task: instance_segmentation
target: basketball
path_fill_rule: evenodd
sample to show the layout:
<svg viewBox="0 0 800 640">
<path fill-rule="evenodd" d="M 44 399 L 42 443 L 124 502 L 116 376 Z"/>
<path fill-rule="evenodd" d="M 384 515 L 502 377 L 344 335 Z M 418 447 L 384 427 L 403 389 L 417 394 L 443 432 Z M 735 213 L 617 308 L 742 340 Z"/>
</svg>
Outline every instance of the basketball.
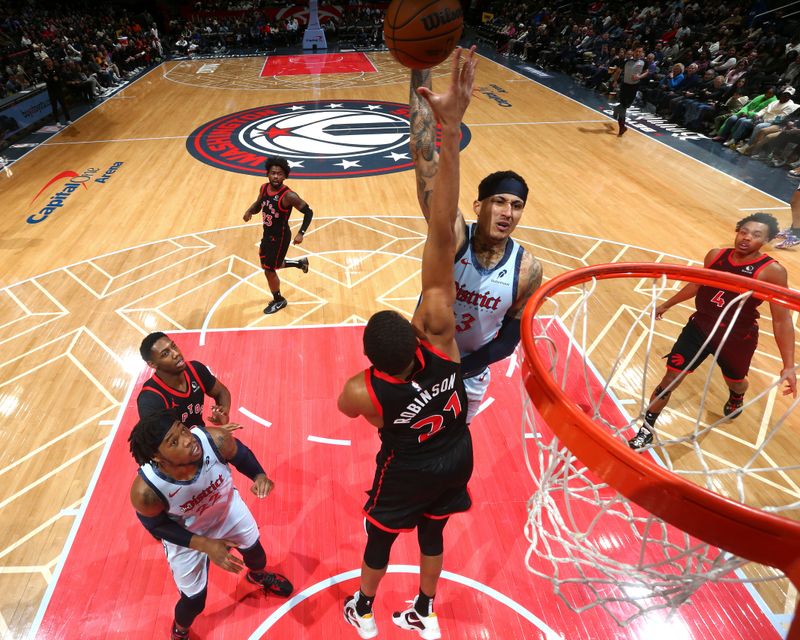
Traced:
<svg viewBox="0 0 800 640">
<path fill-rule="evenodd" d="M 384 39 L 387 47 L 395 59 L 401 64 L 412 69 L 424 69 L 432 67 L 444 61 L 455 48 L 461 36 L 463 25 L 463 14 L 459 0 L 391 0 L 384 22 Z"/>
</svg>

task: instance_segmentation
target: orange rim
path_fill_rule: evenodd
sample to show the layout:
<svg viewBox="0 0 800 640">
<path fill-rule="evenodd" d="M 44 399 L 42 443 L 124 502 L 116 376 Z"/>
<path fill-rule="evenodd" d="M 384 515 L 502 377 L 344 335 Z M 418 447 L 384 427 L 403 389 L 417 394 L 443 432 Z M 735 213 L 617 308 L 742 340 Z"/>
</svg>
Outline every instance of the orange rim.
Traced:
<svg viewBox="0 0 800 640">
<path fill-rule="evenodd" d="M 717 287 L 739 292 L 753 291 L 761 298 L 800 310 L 800 293 L 774 285 L 729 273 L 676 265 L 648 263 L 618 263 L 586 267 L 565 273 L 543 284 L 534 294 L 527 304 L 522 317 L 522 341 L 525 357 L 522 378 L 537 410 L 553 432 L 584 464 L 605 482 L 634 503 L 693 536 L 749 560 L 778 568 L 797 586 L 800 582 L 800 523 L 753 508 L 700 487 L 656 464 L 649 458 L 633 451 L 607 429 L 595 423 L 566 396 L 548 372 L 549 364 L 542 361 L 535 344 L 533 321 L 538 310 L 546 299 L 567 288 L 594 279 L 669 277 L 676 280 Z"/>
</svg>

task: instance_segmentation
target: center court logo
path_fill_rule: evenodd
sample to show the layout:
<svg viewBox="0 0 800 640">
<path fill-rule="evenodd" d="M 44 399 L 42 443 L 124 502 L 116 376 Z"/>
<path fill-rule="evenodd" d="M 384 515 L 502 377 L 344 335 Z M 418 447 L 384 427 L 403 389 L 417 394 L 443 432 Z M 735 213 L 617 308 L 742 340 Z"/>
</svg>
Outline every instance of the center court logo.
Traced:
<svg viewBox="0 0 800 640">
<path fill-rule="evenodd" d="M 413 168 L 413 162 L 408 151 L 409 131 L 409 108 L 407 104 L 378 101 L 341 100 L 333 102 L 308 101 L 265 106 L 229 114 L 201 126 L 188 137 L 187 150 L 197 159 L 214 167 L 234 172 L 263 177 L 265 157 L 279 155 L 287 158 L 291 168 L 291 178 L 346 178 L 386 174 Z M 467 126 L 461 125 L 461 148 L 466 147 L 471 137 Z"/>
</svg>

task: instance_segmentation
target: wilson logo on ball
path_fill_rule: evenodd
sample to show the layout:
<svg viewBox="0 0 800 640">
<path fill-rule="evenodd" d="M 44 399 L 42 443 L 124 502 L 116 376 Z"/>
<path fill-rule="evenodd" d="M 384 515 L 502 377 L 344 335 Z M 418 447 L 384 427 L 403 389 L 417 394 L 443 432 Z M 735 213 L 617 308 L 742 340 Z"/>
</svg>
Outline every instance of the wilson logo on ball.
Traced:
<svg viewBox="0 0 800 640">
<path fill-rule="evenodd" d="M 405 66 L 414 69 L 423 69 L 433 67 L 447 59 L 459 41 L 463 27 L 463 15 L 460 2 L 456 0 L 392 0 L 384 20 L 384 40 L 387 47 L 396 60 Z"/>
<path fill-rule="evenodd" d="M 334 102 L 307 101 L 264 106 L 229 114 L 202 125 L 188 137 L 187 149 L 192 156 L 204 163 L 223 170 L 263 177 L 265 159 L 269 156 L 284 156 L 291 167 L 291 178 L 345 178 L 390 173 L 414 168 L 408 149 L 410 124 L 408 105 L 394 102 L 342 100 Z M 461 149 L 470 141 L 470 131 L 462 124 Z"/>
</svg>

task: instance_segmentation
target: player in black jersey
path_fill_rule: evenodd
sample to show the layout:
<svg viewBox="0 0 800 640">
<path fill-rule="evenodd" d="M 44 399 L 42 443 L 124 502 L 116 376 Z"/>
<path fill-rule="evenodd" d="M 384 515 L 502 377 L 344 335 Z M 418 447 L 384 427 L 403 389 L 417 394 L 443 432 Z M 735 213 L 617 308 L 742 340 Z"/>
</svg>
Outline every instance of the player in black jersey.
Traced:
<svg viewBox="0 0 800 640">
<path fill-rule="evenodd" d="M 432 197 L 427 239 L 424 247 L 421 271 L 422 289 L 421 300 L 410 323 L 395 311 L 380 311 L 371 317 L 364 332 L 364 351 L 373 366 L 347 380 L 338 402 L 339 409 L 349 417 L 362 416 L 379 429 L 381 443 L 374 480 L 364 510 L 368 538 L 362 562 L 360 589 L 344 603 L 345 620 L 356 628 L 360 638 L 374 638 L 378 633 L 372 610 L 379 583 L 386 572 L 391 547 L 400 531 L 417 530 L 420 552 L 420 590 L 411 608 L 393 614 L 393 622 L 403 629 L 414 630 L 427 640 L 441 637 L 433 603 L 443 559 L 443 530 L 450 514 L 469 510 L 471 502 L 467 488 L 473 465 L 471 438 L 466 423 L 467 400 L 460 368 L 459 350 L 455 341 L 454 287 L 455 223 L 459 190 L 459 140 L 461 120 L 470 100 L 476 62 L 472 48 L 461 66 L 462 51 L 458 49 L 453 60 L 451 84 L 446 93 L 435 94 L 425 87 L 420 89 L 442 126 L 438 185 Z"/>
<path fill-rule="evenodd" d="M 672 392 L 682 382 L 682 371 L 692 372 L 709 356 L 716 352 L 736 310 L 727 307 L 738 295 L 730 291 L 688 283 L 677 293 L 656 308 L 656 318 L 661 319 L 666 311 L 673 306 L 694 297 L 696 310 L 679 336 L 667 358 L 667 371 L 651 396 L 642 427 L 628 443 L 634 449 L 640 449 L 652 443 L 655 422 L 667 403 Z M 734 248 L 710 250 L 703 261 L 706 268 L 750 277 L 788 288 L 787 272 L 776 260 L 760 252 L 763 245 L 771 241 L 780 229 L 775 218 L 767 213 L 755 213 L 737 222 Z M 729 390 L 729 398 L 723 409 L 723 414 L 730 419 L 738 417 L 748 385 L 750 363 L 758 342 L 758 307 L 761 301 L 752 296 L 742 306 L 718 357 L 718 362 Z M 781 378 L 787 383 L 783 394 L 796 396 L 795 347 L 795 333 L 789 309 L 779 304 L 770 302 L 773 332 L 782 360 Z M 711 334 L 712 339 L 695 361 L 695 357 Z M 722 320 L 714 331 L 720 315 Z"/>
<path fill-rule="evenodd" d="M 140 346 L 140 353 L 143 359 L 154 371 L 153 376 L 143 384 L 137 399 L 139 418 L 167 409 L 175 409 L 178 413 L 181 422 L 189 427 L 204 426 L 203 413 L 205 395 L 209 396 L 215 400 L 209 419 L 214 424 L 220 425 L 229 423 L 229 413 L 231 402 L 231 396 L 227 387 L 214 376 L 205 365 L 197 361 L 186 361 L 179 348 L 170 337 L 160 331 L 145 337 Z"/>
<path fill-rule="evenodd" d="M 271 157 L 266 160 L 265 166 L 268 182 L 261 186 L 258 198 L 247 210 L 243 217 L 244 222 L 248 222 L 252 216 L 262 211 L 263 233 L 259 251 L 260 262 L 265 274 L 273 299 L 264 309 L 264 314 L 272 314 L 284 308 L 288 303 L 280 292 L 280 279 L 276 271 L 281 268 L 290 267 L 301 269 L 305 274 L 309 270 L 308 259 L 290 260 L 285 259 L 291 237 L 289 226 L 289 220 L 293 207 L 302 212 L 304 216 L 301 226 L 293 241 L 294 244 L 301 244 L 313 218 L 313 212 L 307 203 L 295 192 L 283 183 L 291 171 L 287 159 L 280 157 Z"/>
</svg>

